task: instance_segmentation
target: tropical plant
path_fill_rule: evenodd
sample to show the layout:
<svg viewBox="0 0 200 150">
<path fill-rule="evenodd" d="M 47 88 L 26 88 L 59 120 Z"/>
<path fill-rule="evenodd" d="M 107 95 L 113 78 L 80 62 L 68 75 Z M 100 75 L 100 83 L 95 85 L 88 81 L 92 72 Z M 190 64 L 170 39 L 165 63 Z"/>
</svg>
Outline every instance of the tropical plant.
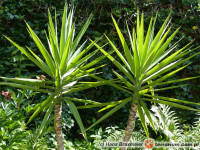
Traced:
<svg viewBox="0 0 200 150">
<path fill-rule="evenodd" d="M 10 78 L 2 77 L 0 78 L 7 81 L 5 82 L 0 82 L 0 85 L 7 85 L 12 86 L 18 88 L 27 89 L 39 92 L 47 93 L 49 95 L 47 99 L 43 101 L 30 118 L 27 124 L 31 122 L 41 111 L 46 110 L 46 114 L 41 125 L 40 130 L 36 139 L 39 137 L 50 116 L 55 106 L 54 117 L 54 125 L 56 134 L 57 144 L 59 150 L 64 150 L 61 121 L 62 107 L 62 103 L 64 100 L 67 104 L 79 126 L 84 137 L 87 138 L 84 132 L 84 127 L 79 114 L 73 101 L 86 102 L 83 100 L 64 96 L 64 95 L 83 90 L 96 86 L 104 85 L 107 81 L 91 82 L 79 82 L 79 79 L 90 75 L 88 74 L 104 65 L 92 68 L 92 67 L 106 56 L 101 56 L 97 58 L 86 64 L 87 60 L 97 53 L 98 49 L 90 53 L 87 52 L 94 46 L 94 42 L 85 48 L 86 41 L 80 45 L 79 44 L 82 37 L 86 31 L 92 18 L 91 14 L 88 19 L 75 38 L 75 24 L 73 21 L 74 12 L 73 8 L 69 10 L 67 6 L 65 6 L 63 14 L 61 31 L 60 36 L 60 40 L 58 40 L 57 26 L 56 13 L 55 14 L 55 24 L 53 23 L 51 15 L 49 10 L 48 15 L 49 19 L 47 41 L 49 46 L 50 54 L 43 44 L 39 38 L 36 34 L 26 22 L 26 24 L 30 35 L 37 46 L 43 57 L 43 60 L 38 56 L 27 46 L 28 51 L 24 48 L 20 46 L 9 38 L 5 36 L 8 40 L 24 54 L 42 70 L 47 74 L 42 76 L 38 79 L 18 78 Z M 96 103 L 89 100 L 85 103 Z"/>
<path fill-rule="evenodd" d="M 18 109 L 18 107 L 15 108 L 15 107 L 11 100 L 6 102 L 2 101 L 0 103 L 0 129 L 1 127 L 0 134 L 0 150 L 9 149 L 22 149 L 26 150 L 31 149 L 34 143 L 34 140 L 36 137 L 35 133 L 32 131 L 27 129 L 25 122 L 25 116 L 22 112 L 22 111 Z M 35 146 L 35 150 L 39 149 L 41 150 L 42 149 L 43 150 L 48 148 L 48 146 L 46 143 L 46 137 L 44 138 L 40 138 Z M 50 129 L 45 129 L 45 135 L 49 130 Z M 38 131 L 39 129 L 37 128 L 36 130 Z"/>
<path fill-rule="evenodd" d="M 197 48 L 192 49 L 191 42 L 182 48 L 178 50 L 176 50 L 179 41 L 171 46 L 169 45 L 180 28 L 177 29 L 172 35 L 167 38 L 168 35 L 171 30 L 171 27 L 167 28 L 170 24 L 170 14 L 166 19 L 158 32 L 154 38 L 155 23 L 157 15 L 156 15 L 155 19 L 151 18 L 147 32 L 144 38 L 144 17 L 143 12 L 140 20 L 139 11 L 137 13 L 137 23 L 136 30 L 133 28 L 132 36 L 127 25 L 128 34 L 130 39 L 130 49 L 116 22 L 112 16 L 113 21 L 121 42 L 124 52 L 125 57 L 122 54 L 110 39 L 106 36 L 110 44 L 117 54 L 123 63 L 118 62 L 117 60 L 97 44 L 95 42 L 95 46 L 100 49 L 102 53 L 106 55 L 114 64 L 126 77 L 117 72 L 113 71 L 118 78 L 122 83 L 117 84 L 113 83 L 109 85 L 111 85 L 132 95 L 132 96 L 122 100 L 108 103 L 86 106 L 81 107 L 84 108 L 88 108 L 92 107 L 105 106 L 104 108 L 99 111 L 100 112 L 112 107 L 115 107 L 106 114 L 91 126 L 87 129 L 89 129 L 108 117 L 115 112 L 121 108 L 126 104 L 131 104 L 130 112 L 126 129 L 124 138 L 124 142 L 128 142 L 132 134 L 136 118 L 136 113 L 138 113 L 140 119 L 143 127 L 148 138 L 149 136 L 148 129 L 145 121 L 144 114 L 145 113 L 149 120 L 155 131 L 154 123 L 151 117 L 148 109 L 144 101 L 163 104 L 184 109 L 192 110 L 196 111 L 200 111 L 200 110 L 177 103 L 181 103 L 192 104 L 200 105 L 200 103 L 195 103 L 178 99 L 154 95 L 154 92 L 160 91 L 167 90 L 180 87 L 187 85 L 186 84 L 174 86 L 170 86 L 171 83 L 176 83 L 196 78 L 194 77 L 187 78 L 181 79 L 164 81 L 176 73 L 184 69 L 187 65 L 177 68 L 178 66 L 182 65 L 187 61 L 199 54 L 200 52 L 196 52 L 195 54 L 190 53 L 195 51 Z M 191 55 L 186 58 L 183 57 L 189 54 Z M 159 88 L 159 86 L 168 86 L 163 88 Z M 97 76 L 96 78 L 100 80 Z"/>
</svg>

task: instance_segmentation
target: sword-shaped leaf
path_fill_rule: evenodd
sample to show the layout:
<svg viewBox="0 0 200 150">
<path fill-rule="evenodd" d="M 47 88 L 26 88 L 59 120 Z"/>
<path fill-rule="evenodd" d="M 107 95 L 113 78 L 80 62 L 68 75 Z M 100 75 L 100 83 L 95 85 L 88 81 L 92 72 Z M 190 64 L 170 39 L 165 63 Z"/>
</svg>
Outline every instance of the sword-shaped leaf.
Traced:
<svg viewBox="0 0 200 150">
<path fill-rule="evenodd" d="M 126 60 L 120 52 L 110 40 L 107 36 L 106 37 L 110 43 L 113 48 L 116 52 L 125 65 L 129 70 L 131 70 L 130 66 Z M 134 73 L 134 68 L 133 71 Z"/>
<path fill-rule="evenodd" d="M 46 100 L 42 102 L 42 103 L 33 114 L 29 119 L 27 123 L 28 125 L 42 110 L 49 104 L 51 104 L 54 99 L 55 94 L 51 94 Z"/>
<path fill-rule="evenodd" d="M 39 62 L 31 55 L 23 48 L 17 44 L 9 38 L 5 36 L 6 40 L 7 39 L 16 47 L 24 54 L 32 61 L 41 69 L 46 72 L 49 76 L 53 77 L 53 75 L 48 66 L 43 64 L 44 63 Z"/>
<path fill-rule="evenodd" d="M 52 101 L 49 108 L 46 113 L 44 118 L 40 127 L 39 133 L 38 133 L 34 142 L 33 148 L 33 150 L 36 144 L 38 139 L 43 131 L 44 128 L 47 124 L 49 118 L 51 114 L 51 113 L 53 110 L 55 103 L 55 101 Z"/>
<path fill-rule="evenodd" d="M 122 45 L 125 53 L 126 58 L 130 67 L 133 66 L 134 66 L 133 57 L 130 51 L 124 38 L 115 20 L 113 17 L 112 15 L 112 17 L 113 21 L 118 34 Z M 132 73 L 133 72 L 135 71 L 133 70 L 132 69 L 134 68 L 131 68 Z"/>
<path fill-rule="evenodd" d="M 50 69 L 53 75 L 55 75 L 55 66 L 54 62 L 49 53 L 44 46 L 38 37 L 28 24 L 26 22 L 28 29 L 29 33 L 32 37 L 35 43 L 43 56 L 46 61 L 46 62 Z"/>
<path fill-rule="evenodd" d="M 156 127 L 155 129 L 154 123 L 152 119 L 149 111 L 144 102 L 141 100 L 140 103 L 149 121 L 156 134 L 157 134 Z"/>
<path fill-rule="evenodd" d="M 87 140 L 87 136 L 85 132 L 85 128 L 84 127 L 81 119 L 78 111 L 75 105 L 71 100 L 67 99 L 65 99 L 65 101 L 69 107 L 69 108 L 72 113 L 78 124 L 85 139 Z"/>
<path fill-rule="evenodd" d="M 149 90 L 150 92 L 153 91 L 155 92 L 158 91 L 168 90 L 181 87 L 186 86 L 189 84 L 182 84 L 184 85 L 172 86 L 158 89 Z"/>
<path fill-rule="evenodd" d="M 149 134 L 148 130 L 145 119 L 143 111 L 139 103 L 138 102 L 138 106 L 137 111 L 140 119 L 143 127 L 148 138 L 149 138 Z"/>
<path fill-rule="evenodd" d="M 189 65 L 191 65 L 189 64 L 187 65 L 186 65 L 176 70 L 171 72 L 164 76 L 160 78 L 155 81 L 154 81 L 151 83 L 150 84 L 151 87 L 153 84 L 153 86 L 159 83 L 160 83 L 173 75 L 185 68 Z M 143 86 L 142 89 L 147 87 L 148 85 L 147 86 Z M 145 80 L 144 79 L 144 81 L 145 81 Z"/>
<path fill-rule="evenodd" d="M 72 48 L 72 52 L 74 52 L 74 51 L 78 45 L 82 37 L 86 31 L 91 21 L 93 15 L 91 14 L 86 22 L 79 33 L 78 34 L 73 43 Z"/>
<path fill-rule="evenodd" d="M 171 106 L 183 109 L 191 110 L 200 112 L 200 110 L 196 109 L 186 106 L 175 103 L 170 102 L 161 100 L 156 100 L 144 98 L 141 99 L 152 102 L 159 103 Z"/>
<path fill-rule="evenodd" d="M 150 86 L 158 86 L 168 84 L 181 82 L 194 79 L 199 77 L 191 77 L 189 78 L 179 79 L 167 81 L 166 82 L 162 82 L 158 83 L 160 82 L 154 84 L 154 82 L 148 85 L 141 89 L 144 89 Z"/>
<path fill-rule="evenodd" d="M 77 102 L 85 103 L 92 104 L 102 104 L 100 103 L 95 101 L 82 99 L 75 98 L 69 97 L 63 97 L 63 99 L 66 99 L 71 100 Z"/>
<path fill-rule="evenodd" d="M 40 89 L 37 87 L 29 86 L 15 83 L 5 82 L 0 82 L 0 85 L 7 85 L 18 88 L 31 90 L 36 91 L 47 93 L 53 93 L 51 91 L 47 91 L 47 90 Z"/>
<path fill-rule="evenodd" d="M 0 77 L 2 79 L 7 81 L 11 81 L 17 83 L 26 84 L 35 86 L 33 85 L 41 85 L 48 84 L 52 84 L 55 82 L 51 81 L 46 81 L 37 79 L 33 79 L 21 78 L 12 78 Z"/>
<path fill-rule="evenodd" d="M 155 96 L 154 94 L 154 96 L 146 94 L 143 95 L 145 96 L 155 98 L 163 100 L 175 102 L 182 103 L 191 104 L 200 105 L 200 103 L 196 103 L 188 101 L 181 100 L 173 98 L 166 97 L 160 96 Z"/>
<path fill-rule="evenodd" d="M 78 106 L 77 109 L 83 109 L 97 107 L 101 107 L 111 105 L 117 105 L 130 99 L 129 98 L 121 100 L 120 101 L 112 102 L 111 102 L 96 104 L 82 106 Z"/>
<path fill-rule="evenodd" d="M 127 71 L 123 65 L 122 65 L 117 61 L 110 55 L 108 53 L 95 43 L 95 46 L 99 48 L 102 52 L 103 53 L 118 67 L 132 82 L 133 83 L 134 83 L 134 79 L 131 74 Z"/>
<path fill-rule="evenodd" d="M 127 101 L 122 102 L 122 103 L 116 106 L 114 107 L 116 108 L 114 108 L 110 111 L 107 113 L 102 117 L 98 120 L 92 125 L 87 129 L 86 128 L 85 132 L 90 129 L 104 120 L 110 116 L 121 108 L 125 105 L 130 101 L 132 100 L 132 97 L 129 97 L 127 100 Z"/>
</svg>

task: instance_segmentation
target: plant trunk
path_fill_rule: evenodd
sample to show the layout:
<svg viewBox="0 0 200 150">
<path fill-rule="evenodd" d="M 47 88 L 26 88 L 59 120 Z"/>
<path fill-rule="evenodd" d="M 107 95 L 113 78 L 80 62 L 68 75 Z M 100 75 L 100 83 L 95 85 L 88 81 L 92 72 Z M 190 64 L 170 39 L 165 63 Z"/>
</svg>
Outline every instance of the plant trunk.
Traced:
<svg viewBox="0 0 200 150">
<path fill-rule="evenodd" d="M 55 108 L 55 113 L 54 111 L 55 115 L 54 124 L 56 134 L 56 138 L 57 142 L 58 150 L 65 150 L 63 142 L 62 129 L 61 116 L 62 118 L 62 103 L 60 102 L 58 103 L 56 103 Z"/>
<path fill-rule="evenodd" d="M 125 130 L 125 135 L 123 141 L 124 142 L 129 142 L 130 138 L 131 138 L 133 129 L 134 129 L 136 118 L 137 109 L 138 105 L 137 102 L 133 102 L 130 109 L 130 112 L 128 120 L 127 126 Z M 125 150 L 128 148 L 126 147 L 121 147 L 120 150 Z"/>
</svg>

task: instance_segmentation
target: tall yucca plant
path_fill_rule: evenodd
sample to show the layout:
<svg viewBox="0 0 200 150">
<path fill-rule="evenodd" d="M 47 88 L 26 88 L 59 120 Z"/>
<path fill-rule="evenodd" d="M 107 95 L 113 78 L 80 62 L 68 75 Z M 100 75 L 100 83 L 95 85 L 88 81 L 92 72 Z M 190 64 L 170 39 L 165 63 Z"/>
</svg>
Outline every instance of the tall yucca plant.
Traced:
<svg viewBox="0 0 200 150">
<path fill-rule="evenodd" d="M 167 38 L 168 35 L 171 30 L 171 27 L 168 28 L 170 20 L 170 14 L 167 18 L 154 38 L 154 33 L 155 19 L 153 22 L 153 17 L 151 18 L 147 32 L 146 37 L 144 37 L 144 21 L 143 12 L 140 19 L 139 10 L 137 13 L 137 22 L 136 31 L 133 27 L 132 35 L 127 27 L 128 33 L 130 41 L 130 49 L 126 42 L 114 18 L 112 17 L 113 21 L 121 42 L 124 52 L 124 56 L 107 36 L 106 36 L 110 44 L 117 54 L 123 63 L 118 62 L 117 60 L 96 44 L 95 45 L 100 49 L 102 53 L 106 55 L 115 65 L 127 78 L 117 72 L 113 71 L 118 78 L 121 82 L 121 84 L 110 84 L 119 89 L 128 92 L 133 96 L 120 101 L 102 104 L 86 106 L 81 106 L 81 108 L 88 108 L 102 106 L 107 106 L 102 109 L 99 112 L 107 109 L 113 107 L 115 107 L 104 116 L 95 123 L 89 129 L 121 108 L 130 101 L 131 104 L 130 112 L 125 134 L 124 142 L 128 142 L 130 139 L 136 118 L 136 113 L 138 113 L 140 119 L 147 136 L 149 136 L 148 130 L 146 124 L 144 113 L 145 113 L 154 129 L 155 130 L 153 122 L 148 109 L 144 101 L 147 101 L 155 103 L 159 103 L 167 105 L 184 109 L 199 111 L 199 110 L 177 103 L 195 104 L 200 105 L 199 103 L 195 103 L 176 99 L 167 97 L 159 96 L 154 95 L 154 92 L 177 88 L 185 85 L 174 86 L 169 84 L 176 83 L 195 78 L 193 77 L 168 81 L 164 81 L 176 73 L 188 66 L 188 65 L 183 66 L 177 69 L 176 67 L 181 65 L 188 60 L 194 57 L 200 53 L 198 52 L 186 58 L 183 57 L 191 53 L 198 48 L 192 49 L 191 42 L 184 47 L 176 51 L 175 50 L 178 44 L 178 42 L 173 45 L 174 46 L 169 46 L 170 42 L 172 41 L 179 29 L 179 28 L 171 35 Z M 160 88 L 158 87 L 165 84 L 166 88 Z"/>
<path fill-rule="evenodd" d="M 75 118 L 85 138 L 86 138 L 86 134 L 84 132 L 84 127 L 79 115 L 79 114 L 73 101 L 83 102 L 90 103 L 96 103 L 91 101 L 86 101 L 79 99 L 74 98 L 66 97 L 66 93 L 67 94 L 79 91 L 90 88 L 95 86 L 99 86 L 104 84 L 107 82 L 79 82 L 78 80 L 81 78 L 89 75 L 89 73 L 103 66 L 92 68 L 90 68 L 106 56 L 102 56 L 86 64 L 86 61 L 90 58 L 96 53 L 97 53 L 98 49 L 90 53 L 87 52 L 93 47 L 94 43 L 92 43 L 84 49 L 86 42 L 81 45 L 79 45 L 81 39 L 89 25 L 92 16 L 90 16 L 75 38 L 75 24 L 73 23 L 73 19 L 74 13 L 73 9 L 68 10 L 67 6 L 65 6 L 62 21 L 62 25 L 61 29 L 60 40 L 58 40 L 57 28 L 56 13 L 55 16 L 55 25 L 53 22 L 51 17 L 50 12 L 48 13 L 49 19 L 47 40 L 48 42 L 50 53 L 49 52 L 42 43 L 36 34 L 27 23 L 28 32 L 33 39 L 38 48 L 42 55 L 43 59 L 38 56 L 27 46 L 28 51 L 23 48 L 17 44 L 7 37 L 6 38 L 24 54 L 32 61 L 42 70 L 47 74 L 47 78 L 42 80 L 21 78 L 10 78 L 2 77 L 0 78 L 8 82 L 0 82 L 0 85 L 7 85 L 19 88 L 28 89 L 41 92 L 47 93 L 49 94 L 48 98 L 44 101 L 40 105 L 30 118 L 28 122 L 29 123 L 42 111 L 45 109 L 47 111 L 43 121 L 41 125 L 41 130 L 40 134 L 52 112 L 55 106 L 54 118 L 55 116 L 54 123 L 55 129 L 58 148 L 60 150 L 64 149 L 62 133 L 61 119 L 62 107 L 62 103 L 64 99 Z"/>
</svg>

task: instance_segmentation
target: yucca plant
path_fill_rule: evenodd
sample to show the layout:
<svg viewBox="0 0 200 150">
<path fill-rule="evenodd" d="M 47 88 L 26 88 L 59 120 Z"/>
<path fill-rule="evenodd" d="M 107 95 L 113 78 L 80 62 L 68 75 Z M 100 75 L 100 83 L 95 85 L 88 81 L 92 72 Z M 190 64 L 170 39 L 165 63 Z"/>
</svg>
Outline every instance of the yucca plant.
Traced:
<svg viewBox="0 0 200 150">
<path fill-rule="evenodd" d="M 144 34 L 144 17 L 142 12 L 141 18 L 139 15 L 139 10 L 137 13 L 137 22 L 136 31 L 133 27 L 132 35 L 129 29 L 127 24 L 128 33 L 130 41 L 130 48 L 120 30 L 114 18 L 112 17 L 113 21 L 121 42 L 124 52 L 124 56 L 121 52 L 107 36 L 108 41 L 119 57 L 121 59 L 122 63 L 118 61 L 97 44 L 95 43 L 96 47 L 100 49 L 102 53 L 106 55 L 114 64 L 124 75 L 113 71 L 118 78 L 121 82 L 121 84 L 110 84 L 119 89 L 131 94 L 132 96 L 122 100 L 114 102 L 95 105 L 85 106 L 80 107 L 83 108 L 88 108 L 102 106 L 106 106 L 98 112 L 100 112 L 109 108 L 115 107 L 106 114 L 89 128 L 89 129 L 121 108 L 125 105 L 131 103 L 131 107 L 125 134 L 124 142 L 128 142 L 131 136 L 136 118 L 136 113 L 138 113 L 140 119 L 147 136 L 149 137 L 149 135 L 144 116 L 144 112 L 149 120 L 155 131 L 156 132 L 153 122 L 148 109 L 144 101 L 163 104 L 184 109 L 199 111 L 199 110 L 186 106 L 182 104 L 176 104 L 178 103 L 195 104 L 200 105 L 199 103 L 195 103 L 187 101 L 179 100 L 178 99 L 154 95 L 154 92 L 166 90 L 180 87 L 185 86 L 185 84 L 176 86 L 170 85 L 172 83 L 176 83 L 195 78 L 195 77 L 165 81 L 167 79 L 188 66 L 189 65 L 185 65 L 177 69 L 177 67 L 184 64 L 188 60 L 194 57 L 200 53 L 198 52 L 192 54 L 197 48 L 192 49 L 191 42 L 182 48 L 178 50 L 176 50 L 178 43 L 177 41 L 173 46 L 169 45 L 177 33 L 179 28 L 171 35 L 167 38 L 168 35 L 171 30 L 171 27 L 169 27 L 170 19 L 170 14 L 166 19 L 161 27 L 155 37 L 154 36 L 155 23 L 156 19 L 151 18 L 147 32 L 145 37 Z M 165 86 L 165 88 L 159 88 L 160 85 Z M 183 56 L 189 56 L 186 58 Z M 99 79 L 98 77 L 95 78 Z"/>
<path fill-rule="evenodd" d="M 89 53 L 87 52 L 94 46 L 94 42 L 89 45 L 90 46 L 85 47 L 86 42 L 80 45 L 80 41 L 87 29 L 91 20 L 92 16 L 91 14 L 88 19 L 78 34 L 75 37 L 75 24 L 73 21 L 74 12 L 73 8 L 69 9 L 65 6 L 63 14 L 61 31 L 60 35 L 60 39 L 58 39 L 57 27 L 56 12 L 55 15 L 55 23 L 53 23 L 52 18 L 49 11 L 48 15 L 49 19 L 47 40 L 49 47 L 49 52 L 36 34 L 26 22 L 26 24 L 30 35 L 34 41 L 38 48 L 41 53 L 42 59 L 38 56 L 27 46 L 27 50 L 17 44 L 9 38 L 5 36 L 11 43 L 15 46 L 42 70 L 47 74 L 45 76 L 41 76 L 40 81 L 39 79 L 17 78 L 10 78 L 2 77 L 0 78 L 7 81 L 3 82 L 0 82 L 0 85 L 7 85 L 12 86 L 18 88 L 27 89 L 40 92 L 48 93 L 48 98 L 44 101 L 41 104 L 36 110 L 30 118 L 28 122 L 29 124 L 42 110 L 47 110 L 43 122 L 42 122 L 40 130 L 43 129 L 54 108 L 54 123 L 55 129 L 58 148 L 60 150 L 64 149 L 62 133 L 61 117 L 62 111 L 62 107 L 63 101 L 65 101 L 75 118 L 84 136 L 86 139 L 86 135 L 83 131 L 85 130 L 79 114 L 73 101 L 83 102 L 90 103 L 96 103 L 88 100 L 87 101 L 71 97 L 67 97 L 67 94 L 87 89 L 96 86 L 104 85 L 107 81 L 93 82 L 80 82 L 79 79 L 83 77 L 88 76 L 93 71 L 103 66 L 91 68 L 97 63 L 105 57 L 104 55 L 99 57 L 92 61 L 86 64 L 87 60 L 97 53 L 98 49 Z"/>
</svg>

